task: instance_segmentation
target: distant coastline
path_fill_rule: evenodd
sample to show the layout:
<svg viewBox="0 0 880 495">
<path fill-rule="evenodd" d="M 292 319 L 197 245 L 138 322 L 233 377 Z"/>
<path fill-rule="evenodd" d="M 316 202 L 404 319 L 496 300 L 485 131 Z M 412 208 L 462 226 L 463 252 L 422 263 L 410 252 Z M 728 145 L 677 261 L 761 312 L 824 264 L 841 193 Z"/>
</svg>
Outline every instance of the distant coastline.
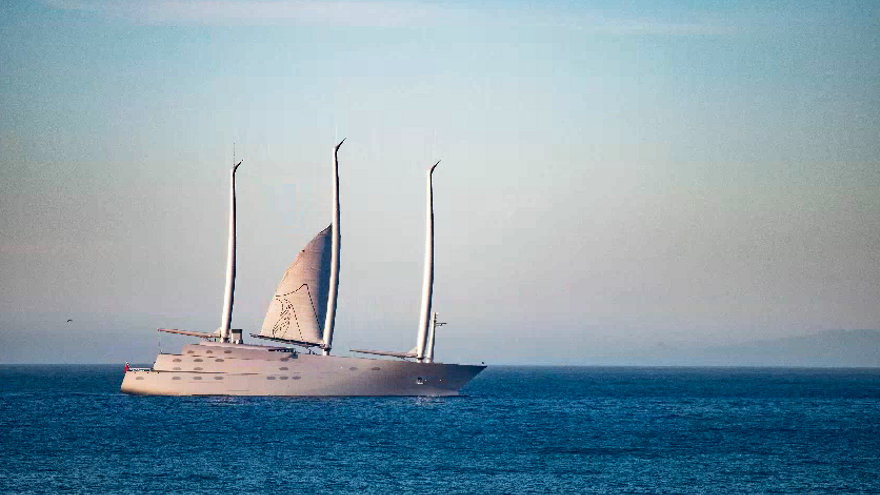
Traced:
<svg viewBox="0 0 880 495">
<path fill-rule="evenodd" d="M 828 330 L 813 334 L 776 339 L 756 340 L 731 345 L 704 347 L 673 347 L 660 344 L 651 349 L 626 355 L 609 354 L 595 357 L 592 364 L 604 365 L 671 366 L 726 366 L 848 368 L 869 368 L 880 367 L 880 330 L 863 329 L 859 330 Z"/>
</svg>

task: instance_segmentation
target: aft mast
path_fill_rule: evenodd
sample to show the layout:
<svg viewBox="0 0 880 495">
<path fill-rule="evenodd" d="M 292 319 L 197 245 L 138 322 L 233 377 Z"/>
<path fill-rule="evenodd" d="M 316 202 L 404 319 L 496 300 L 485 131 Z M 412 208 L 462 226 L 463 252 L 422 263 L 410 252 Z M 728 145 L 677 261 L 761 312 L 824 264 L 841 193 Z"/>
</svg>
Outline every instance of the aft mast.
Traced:
<svg viewBox="0 0 880 495">
<path fill-rule="evenodd" d="M 436 335 L 436 328 L 447 323 L 439 322 L 437 320 L 438 312 L 433 312 L 429 328 L 429 333 L 427 339 L 427 344 L 425 354 L 425 362 L 430 363 L 434 362 L 434 350 Z"/>
<path fill-rule="evenodd" d="M 425 351 L 427 342 L 429 321 L 431 313 L 434 271 L 434 257 L 433 253 L 434 243 L 433 187 L 432 176 L 433 172 L 440 162 L 439 160 L 427 172 L 427 218 L 425 249 L 423 284 L 416 357 L 419 362 L 423 362 L 425 358 Z"/>
<path fill-rule="evenodd" d="M 331 264 L 329 288 L 328 301 L 323 332 L 323 355 L 329 355 L 332 347 L 332 343 L 336 312 L 338 293 L 340 261 L 340 218 L 339 185 L 338 152 L 345 140 L 345 138 L 334 147 L 333 176 L 333 211 L 331 241 Z"/>
<path fill-rule="evenodd" d="M 228 247 L 227 258 L 226 281 L 224 295 L 224 302 L 220 332 L 221 342 L 230 342 L 230 328 L 233 310 L 235 277 L 236 245 L 236 206 L 235 183 L 235 172 L 242 162 L 240 161 L 231 168 L 230 176 L 231 180 L 230 187 L 230 206 Z"/>
</svg>

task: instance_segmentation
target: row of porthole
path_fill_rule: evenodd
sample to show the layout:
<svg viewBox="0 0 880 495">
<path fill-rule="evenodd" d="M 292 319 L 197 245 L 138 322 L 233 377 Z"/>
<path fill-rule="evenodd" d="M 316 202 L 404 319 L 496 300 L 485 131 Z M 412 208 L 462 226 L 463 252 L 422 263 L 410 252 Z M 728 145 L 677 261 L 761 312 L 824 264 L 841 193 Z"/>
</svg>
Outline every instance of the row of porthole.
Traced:
<svg viewBox="0 0 880 495">
<path fill-rule="evenodd" d="M 202 356 L 197 354 L 186 356 L 189 358 L 195 358 L 198 360 L 202 358 Z M 237 358 L 233 356 L 229 356 L 225 358 L 226 359 L 232 360 L 237 359 L 244 360 L 248 360 L 248 358 Z M 216 359 L 222 362 L 224 358 L 220 357 L 208 356 L 206 356 L 206 358 L 211 359 Z M 177 358 L 175 359 L 179 359 L 181 358 Z"/>
<path fill-rule="evenodd" d="M 286 380 L 290 379 L 295 380 L 299 380 L 302 378 L 299 376 L 292 376 L 294 377 L 282 376 L 278 377 L 272 376 L 267 376 L 266 379 L 269 380 L 275 380 L 276 378 L 282 380 Z M 204 378 L 200 376 L 194 376 L 192 380 L 196 381 L 200 381 Z M 222 376 L 213 376 L 214 380 L 222 380 L 225 378 Z M 174 376 L 171 380 L 178 381 L 183 378 L 179 376 Z M 136 380 L 144 380 L 144 377 L 136 377 Z"/>
<path fill-rule="evenodd" d="M 196 352 L 193 350 L 189 350 L 188 349 L 187 354 L 193 354 Z M 230 354 L 233 352 L 230 350 L 224 350 L 224 353 L 226 354 Z M 208 350 L 207 349 L 206 354 L 213 354 L 213 352 L 212 350 Z"/>
<path fill-rule="evenodd" d="M 215 362 L 225 362 L 225 360 L 221 358 L 217 358 L 216 360 L 215 358 Z M 174 361 L 172 362 L 182 362 L 182 359 L 178 358 L 176 358 L 172 360 Z M 199 358 L 195 359 L 194 358 L 194 362 L 203 362 L 203 359 Z"/>
<path fill-rule="evenodd" d="M 202 380 L 202 376 L 195 376 L 191 379 L 198 381 Z M 214 376 L 213 378 L 216 380 L 222 380 L 225 378 L 221 376 Z M 172 380 L 181 380 L 181 376 L 174 376 L 176 377 L 172 377 Z"/>
<path fill-rule="evenodd" d="M 286 380 L 291 379 L 295 380 L 299 380 L 302 378 L 299 376 L 291 376 L 293 377 L 281 376 L 278 377 L 274 376 L 267 376 L 266 379 L 269 380 L 277 380 L 275 379 Z M 199 381 L 204 378 L 200 376 L 194 376 L 191 380 Z M 426 381 L 420 377 L 417 379 L 417 383 L 422 384 Z M 225 378 L 222 376 L 214 376 L 213 378 L 216 380 L 222 380 Z M 179 376 L 174 376 L 171 380 L 180 380 L 183 379 Z M 136 380 L 143 380 L 145 377 L 136 377 Z M 375 369 L 380 369 L 378 368 L 372 368 Z"/>
<path fill-rule="evenodd" d="M 379 371 L 382 369 L 379 367 L 372 367 L 371 370 L 375 371 Z M 279 370 L 284 371 L 290 370 L 288 367 L 280 367 Z M 181 370 L 181 367 L 173 367 L 173 371 L 177 371 Z M 352 371 L 358 370 L 357 366 L 348 368 Z M 202 367 L 195 367 L 194 370 L 202 370 Z M 223 362 L 222 358 L 215 361 L 218 362 Z M 174 362 L 180 362 L 180 359 L 175 359 Z M 201 362 L 201 360 L 197 359 L 196 362 Z"/>
</svg>

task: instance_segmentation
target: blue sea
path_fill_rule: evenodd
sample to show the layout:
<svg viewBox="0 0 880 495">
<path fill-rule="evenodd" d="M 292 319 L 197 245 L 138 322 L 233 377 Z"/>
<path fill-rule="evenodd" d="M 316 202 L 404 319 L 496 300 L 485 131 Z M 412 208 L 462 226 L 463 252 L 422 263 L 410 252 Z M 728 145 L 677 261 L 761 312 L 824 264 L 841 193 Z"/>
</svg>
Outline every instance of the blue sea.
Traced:
<svg viewBox="0 0 880 495">
<path fill-rule="evenodd" d="M 880 369 L 825 369 L 558 367 L 489 367 L 456 398 L 335 398 L 137 397 L 120 394 L 122 366 L 58 366 L 0 366 L 0 493 L 492 493 L 880 493 Z"/>
</svg>

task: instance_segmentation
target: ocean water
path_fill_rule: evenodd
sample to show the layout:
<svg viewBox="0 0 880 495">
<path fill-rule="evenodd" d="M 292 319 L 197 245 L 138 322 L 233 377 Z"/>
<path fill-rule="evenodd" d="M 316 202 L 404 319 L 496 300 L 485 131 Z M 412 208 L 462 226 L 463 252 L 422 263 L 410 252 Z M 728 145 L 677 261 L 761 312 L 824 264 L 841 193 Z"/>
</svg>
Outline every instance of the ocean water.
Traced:
<svg viewBox="0 0 880 495">
<path fill-rule="evenodd" d="M 880 370 L 561 367 L 490 367 L 465 389 L 463 398 L 194 398 L 136 397 L 119 394 L 122 366 L 0 366 L 0 493 L 462 493 L 880 493 Z"/>
</svg>

